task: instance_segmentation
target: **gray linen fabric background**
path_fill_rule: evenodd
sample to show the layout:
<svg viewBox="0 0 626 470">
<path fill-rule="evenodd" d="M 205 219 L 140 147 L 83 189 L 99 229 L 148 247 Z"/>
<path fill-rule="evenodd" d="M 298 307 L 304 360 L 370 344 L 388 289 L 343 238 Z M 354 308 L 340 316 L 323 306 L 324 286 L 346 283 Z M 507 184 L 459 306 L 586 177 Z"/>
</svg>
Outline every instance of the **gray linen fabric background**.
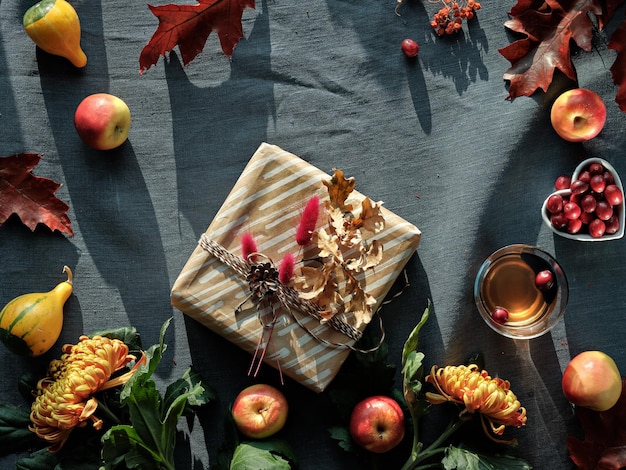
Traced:
<svg viewBox="0 0 626 470">
<path fill-rule="evenodd" d="M 383 311 L 391 359 L 399 368 L 401 347 L 431 298 L 435 311 L 419 338 L 427 366 L 462 363 L 475 351 L 483 351 L 490 374 L 507 378 L 528 412 L 528 426 L 511 433 L 520 440 L 520 453 L 539 469 L 571 468 L 564 440 L 569 433 L 581 433 L 560 387 L 561 370 L 572 355 L 586 349 L 601 349 L 612 355 L 625 373 L 624 318 L 625 241 L 583 244 L 556 237 L 542 224 L 539 209 L 558 175 L 571 172 L 584 155 L 604 157 L 625 177 L 626 117 L 613 101 L 616 90 L 608 70 L 615 53 L 606 49 L 607 33 L 597 35 L 592 52 L 575 51 L 574 58 L 580 85 L 597 91 L 608 105 L 608 122 L 599 137 L 583 145 L 563 142 L 550 127 L 547 103 L 569 84 L 560 77 L 547 95 L 506 101 L 506 85 L 502 77 L 509 64 L 497 51 L 512 40 L 503 26 L 513 2 L 485 0 L 477 18 L 453 38 L 437 38 L 428 23 L 438 4 L 408 0 L 396 17 L 394 0 L 314 0 L 308 1 L 260 0 L 243 14 L 244 37 L 231 58 L 224 56 L 213 33 L 202 54 L 184 68 L 177 50 L 140 76 L 138 56 L 158 24 L 143 0 L 72 1 L 82 21 L 82 44 L 90 62 L 80 71 L 64 60 L 38 51 L 22 30 L 22 16 L 33 0 L 2 0 L 0 7 L 0 156 L 31 151 L 44 154 L 34 173 L 64 184 L 56 195 L 69 204 L 74 238 L 39 228 L 33 234 L 14 217 L 0 227 L 0 304 L 26 292 L 48 290 L 64 279 L 63 264 L 74 269 L 74 293 L 65 306 L 65 325 L 57 346 L 37 361 L 17 358 L 0 347 L 0 395 L 3 403 L 22 404 L 16 383 L 23 371 L 42 367 L 59 354 L 61 343 L 75 342 L 80 334 L 130 324 L 138 329 L 146 346 L 156 342 L 162 321 L 174 317 L 166 338 L 168 349 L 156 376 L 159 384 L 170 383 L 192 363 L 219 394 L 220 401 L 208 406 L 190 428 L 181 422 L 186 442 L 178 456 L 180 468 L 208 469 L 214 462 L 221 443 L 224 411 L 240 389 L 253 381 L 246 376 L 250 356 L 171 307 L 170 287 L 247 162 L 261 142 L 275 144 L 329 173 L 335 167 L 356 178 L 357 189 L 420 228 L 423 239 L 406 268 L 411 287 Z M 510 243 L 534 243 L 557 256 L 570 280 L 570 302 L 565 318 L 552 333 L 534 340 L 516 342 L 496 335 L 480 320 L 473 304 L 472 286 L 479 264 L 494 250 Z M 283 388 L 292 407 L 284 435 L 296 450 L 302 470 L 363 468 L 330 439 L 327 428 L 337 422 L 327 394 L 317 395 L 289 379 Z M 110 92 L 127 101 L 134 119 L 128 142 L 116 151 L 102 153 L 86 148 L 73 130 L 73 112 L 83 97 L 94 92 Z M 398 468 L 410 451 L 408 440 L 397 450 L 381 458 L 384 468 Z M 400 51 L 400 41 L 412 36 L 421 46 L 418 60 L 408 61 Z M 278 383 L 276 372 L 266 365 L 257 381 Z M 1 468 L 14 468 L 14 456 L 0 459 Z M 615 29 L 624 15 L 620 9 L 607 31 Z"/>
</svg>

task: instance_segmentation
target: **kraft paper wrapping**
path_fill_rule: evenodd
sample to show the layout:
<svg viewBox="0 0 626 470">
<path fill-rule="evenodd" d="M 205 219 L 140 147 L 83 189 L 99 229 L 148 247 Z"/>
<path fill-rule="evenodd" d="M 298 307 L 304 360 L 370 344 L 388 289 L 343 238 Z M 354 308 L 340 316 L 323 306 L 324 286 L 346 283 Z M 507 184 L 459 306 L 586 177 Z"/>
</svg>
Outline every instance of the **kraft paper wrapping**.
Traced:
<svg viewBox="0 0 626 470">
<path fill-rule="evenodd" d="M 329 180 L 330 176 L 296 156 L 278 147 L 263 143 L 254 154 L 205 233 L 207 237 L 221 245 L 232 253 L 241 256 L 240 240 L 243 233 L 248 232 L 253 235 L 259 250 L 278 265 L 285 253 L 302 254 L 294 239 L 304 205 L 316 193 L 322 202 L 328 198 L 327 190 L 321 180 Z M 249 300 L 237 314 L 235 309 L 250 293 L 246 279 L 199 246 L 197 246 L 174 283 L 171 294 L 172 305 L 186 314 L 245 350 L 253 354 L 263 333 L 256 306 Z M 297 323 L 290 312 L 283 309 L 282 315 L 275 327 L 263 362 L 277 369 L 277 359 L 283 373 L 316 392 L 322 392 L 336 375 L 350 352 L 350 348 L 331 346 L 322 342 Z M 366 291 L 376 298 L 375 311 L 418 246 L 421 234 L 418 228 L 383 207 L 385 226 L 384 231 L 372 236 L 382 242 L 384 249 L 383 260 L 375 269 L 367 271 L 360 280 Z M 333 343 L 354 344 L 354 341 L 314 318 L 300 316 L 300 322 L 317 336 Z M 348 201 L 361 201 L 364 196 L 354 190 Z M 325 217 L 319 216 L 318 227 L 326 223 Z M 347 323 L 354 324 L 347 314 L 344 319 Z M 366 322 L 358 327 L 361 332 L 366 326 Z"/>
</svg>

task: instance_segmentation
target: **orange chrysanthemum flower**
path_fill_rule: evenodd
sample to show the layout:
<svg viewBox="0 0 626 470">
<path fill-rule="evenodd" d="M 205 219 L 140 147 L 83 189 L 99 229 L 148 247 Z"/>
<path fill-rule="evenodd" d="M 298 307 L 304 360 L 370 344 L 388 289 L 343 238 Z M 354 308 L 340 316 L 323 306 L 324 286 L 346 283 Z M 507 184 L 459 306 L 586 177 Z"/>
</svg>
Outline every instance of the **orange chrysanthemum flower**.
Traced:
<svg viewBox="0 0 626 470">
<path fill-rule="evenodd" d="M 125 383 L 132 375 L 141 361 L 137 363 L 132 371 L 111 380 L 114 373 L 136 358 L 129 354 L 128 346 L 120 340 L 97 336 L 90 338 L 82 335 L 76 345 L 67 344 L 63 346 L 61 359 L 52 360 L 49 365 L 47 376 L 37 383 L 37 394 L 31 409 L 29 429 L 51 444 L 50 452 L 58 451 L 64 445 L 74 427 L 84 427 L 90 419 L 96 429 L 102 428 L 102 421 L 94 415 L 98 405 L 97 400 L 92 396 L 97 392 L 105 390 Z"/>
<path fill-rule="evenodd" d="M 470 413 L 479 412 L 483 428 L 488 436 L 493 439 L 487 428 L 487 422 L 495 435 L 503 435 L 506 426 L 522 427 L 527 421 L 526 410 L 521 405 L 516 396 L 510 389 L 510 382 L 502 379 L 490 377 L 485 370 L 480 371 L 477 365 L 473 364 L 468 366 L 448 366 L 444 368 L 433 367 L 426 380 L 434 385 L 438 393 L 426 392 L 426 398 L 432 405 L 450 401 L 466 406 L 462 413 Z"/>
</svg>

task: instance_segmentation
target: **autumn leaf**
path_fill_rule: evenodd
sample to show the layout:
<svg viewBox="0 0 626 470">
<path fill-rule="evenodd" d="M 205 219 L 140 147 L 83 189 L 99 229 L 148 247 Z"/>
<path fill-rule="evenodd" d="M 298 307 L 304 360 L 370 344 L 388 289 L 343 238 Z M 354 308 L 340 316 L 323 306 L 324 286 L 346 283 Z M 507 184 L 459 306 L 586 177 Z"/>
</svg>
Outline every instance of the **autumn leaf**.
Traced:
<svg viewBox="0 0 626 470">
<path fill-rule="evenodd" d="M 384 218 L 381 212 L 382 202 L 374 203 L 370 198 L 366 198 L 362 201 L 361 208 L 361 212 L 358 218 L 353 221 L 353 225 L 357 228 L 362 228 L 374 233 L 378 233 L 384 229 Z"/>
<path fill-rule="evenodd" d="M 317 241 L 317 245 L 319 249 L 319 256 L 323 258 L 330 258 L 342 263 L 343 259 L 339 246 L 339 240 L 337 236 L 333 234 L 328 234 L 324 228 L 322 228 L 314 233 Z"/>
<path fill-rule="evenodd" d="M 615 100 L 622 111 L 626 112 L 626 22 L 623 22 L 611 36 L 608 46 L 609 49 L 617 50 L 617 55 L 615 61 L 610 69 L 614 83 L 619 86 Z"/>
<path fill-rule="evenodd" d="M 606 19 L 609 12 L 603 10 L 600 0 L 519 0 L 509 14 L 513 17 L 503 25 L 510 30 L 523 36 L 509 45 L 498 50 L 504 57 L 512 63 L 502 78 L 510 82 L 508 100 L 521 96 L 530 96 L 539 89 L 546 91 L 552 81 L 555 70 L 559 70 L 572 80 L 577 81 L 576 73 L 571 60 L 570 40 L 573 40 L 582 50 L 591 51 L 593 24 L 589 14 Z"/>
<path fill-rule="evenodd" d="M 301 298 L 309 300 L 316 299 L 324 291 L 325 287 L 330 281 L 325 270 L 316 268 L 309 266 L 302 266 L 299 271 L 299 275 L 295 277 L 292 281 L 297 290 Z"/>
<path fill-rule="evenodd" d="M 231 56 L 236 45 L 243 36 L 242 17 L 245 8 L 255 8 L 254 0 L 201 0 L 196 4 L 170 4 L 159 6 L 148 5 L 153 14 L 158 18 L 159 22 L 157 29 L 148 43 L 141 52 L 139 60 L 141 73 L 157 63 L 161 55 L 165 56 L 178 45 L 184 66 L 190 63 L 203 49 L 208 38 L 212 31 L 216 31 L 223 51 L 227 56 Z"/>
<path fill-rule="evenodd" d="M 626 429 L 624 425 L 626 418 L 626 395 L 625 391 L 626 380 L 622 384 L 622 393 L 616 405 L 606 411 L 600 412 L 581 407 L 576 407 L 576 413 L 584 433 L 584 439 L 581 440 L 573 436 L 567 436 L 567 446 L 571 459 L 576 465 L 579 470 L 593 470 L 597 469 L 612 470 L 618 470 L 626 467 Z"/>
<path fill-rule="evenodd" d="M 73 232 L 67 213 L 69 206 L 54 196 L 61 185 L 50 179 L 34 176 L 32 171 L 42 158 L 41 154 L 27 153 L 23 153 L 0 158 L 0 226 L 13 214 L 17 214 L 23 223 L 33 232 L 39 223 L 45 224 L 52 231 L 57 230 L 73 236 Z"/>
<path fill-rule="evenodd" d="M 353 177 L 346 179 L 342 170 L 334 169 L 334 173 L 329 181 L 324 180 L 323 183 L 327 188 L 331 207 L 339 208 L 345 211 L 351 210 L 351 206 L 345 204 L 346 200 L 355 188 L 356 182 Z"/>
<path fill-rule="evenodd" d="M 510 30 L 524 36 L 498 51 L 511 62 L 511 66 L 502 77 L 510 82 L 508 100 L 521 96 L 529 96 L 539 89 L 546 91 L 553 78 L 554 71 L 558 69 L 573 81 L 577 81 L 576 73 L 571 60 L 570 41 L 574 40 L 578 46 L 587 51 L 591 50 L 591 41 L 594 28 L 592 15 L 596 19 L 598 29 L 602 30 L 624 0 L 519 0 L 509 13 L 513 18 L 504 24 Z M 618 54 L 611 70 L 614 83 L 619 87 L 616 100 L 621 109 L 626 112 L 626 71 L 625 58 L 626 43 L 625 22 L 611 36 L 609 48 L 616 50 Z"/>
<path fill-rule="evenodd" d="M 366 260 L 361 267 L 362 270 L 370 269 L 378 265 L 382 261 L 384 249 L 382 244 L 377 240 L 373 240 L 367 250 L 365 259 Z"/>
</svg>

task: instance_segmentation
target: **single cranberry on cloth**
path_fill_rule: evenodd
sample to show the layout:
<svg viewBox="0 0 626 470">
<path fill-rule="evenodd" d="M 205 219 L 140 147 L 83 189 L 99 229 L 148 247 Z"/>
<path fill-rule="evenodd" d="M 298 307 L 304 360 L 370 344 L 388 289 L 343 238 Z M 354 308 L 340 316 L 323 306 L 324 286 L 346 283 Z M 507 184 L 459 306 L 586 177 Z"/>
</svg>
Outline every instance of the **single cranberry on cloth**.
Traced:
<svg viewBox="0 0 626 470">
<path fill-rule="evenodd" d="M 339 169 L 332 177 L 296 156 L 276 146 L 263 143 L 254 154 L 174 283 L 171 294 L 172 306 L 254 355 L 250 373 L 257 371 L 254 361 L 266 363 L 316 392 L 322 392 L 334 377 L 418 246 L 421 234 L 418 228 L 354 190 L 354 178 L 345 178 Z"/>
</svg>

